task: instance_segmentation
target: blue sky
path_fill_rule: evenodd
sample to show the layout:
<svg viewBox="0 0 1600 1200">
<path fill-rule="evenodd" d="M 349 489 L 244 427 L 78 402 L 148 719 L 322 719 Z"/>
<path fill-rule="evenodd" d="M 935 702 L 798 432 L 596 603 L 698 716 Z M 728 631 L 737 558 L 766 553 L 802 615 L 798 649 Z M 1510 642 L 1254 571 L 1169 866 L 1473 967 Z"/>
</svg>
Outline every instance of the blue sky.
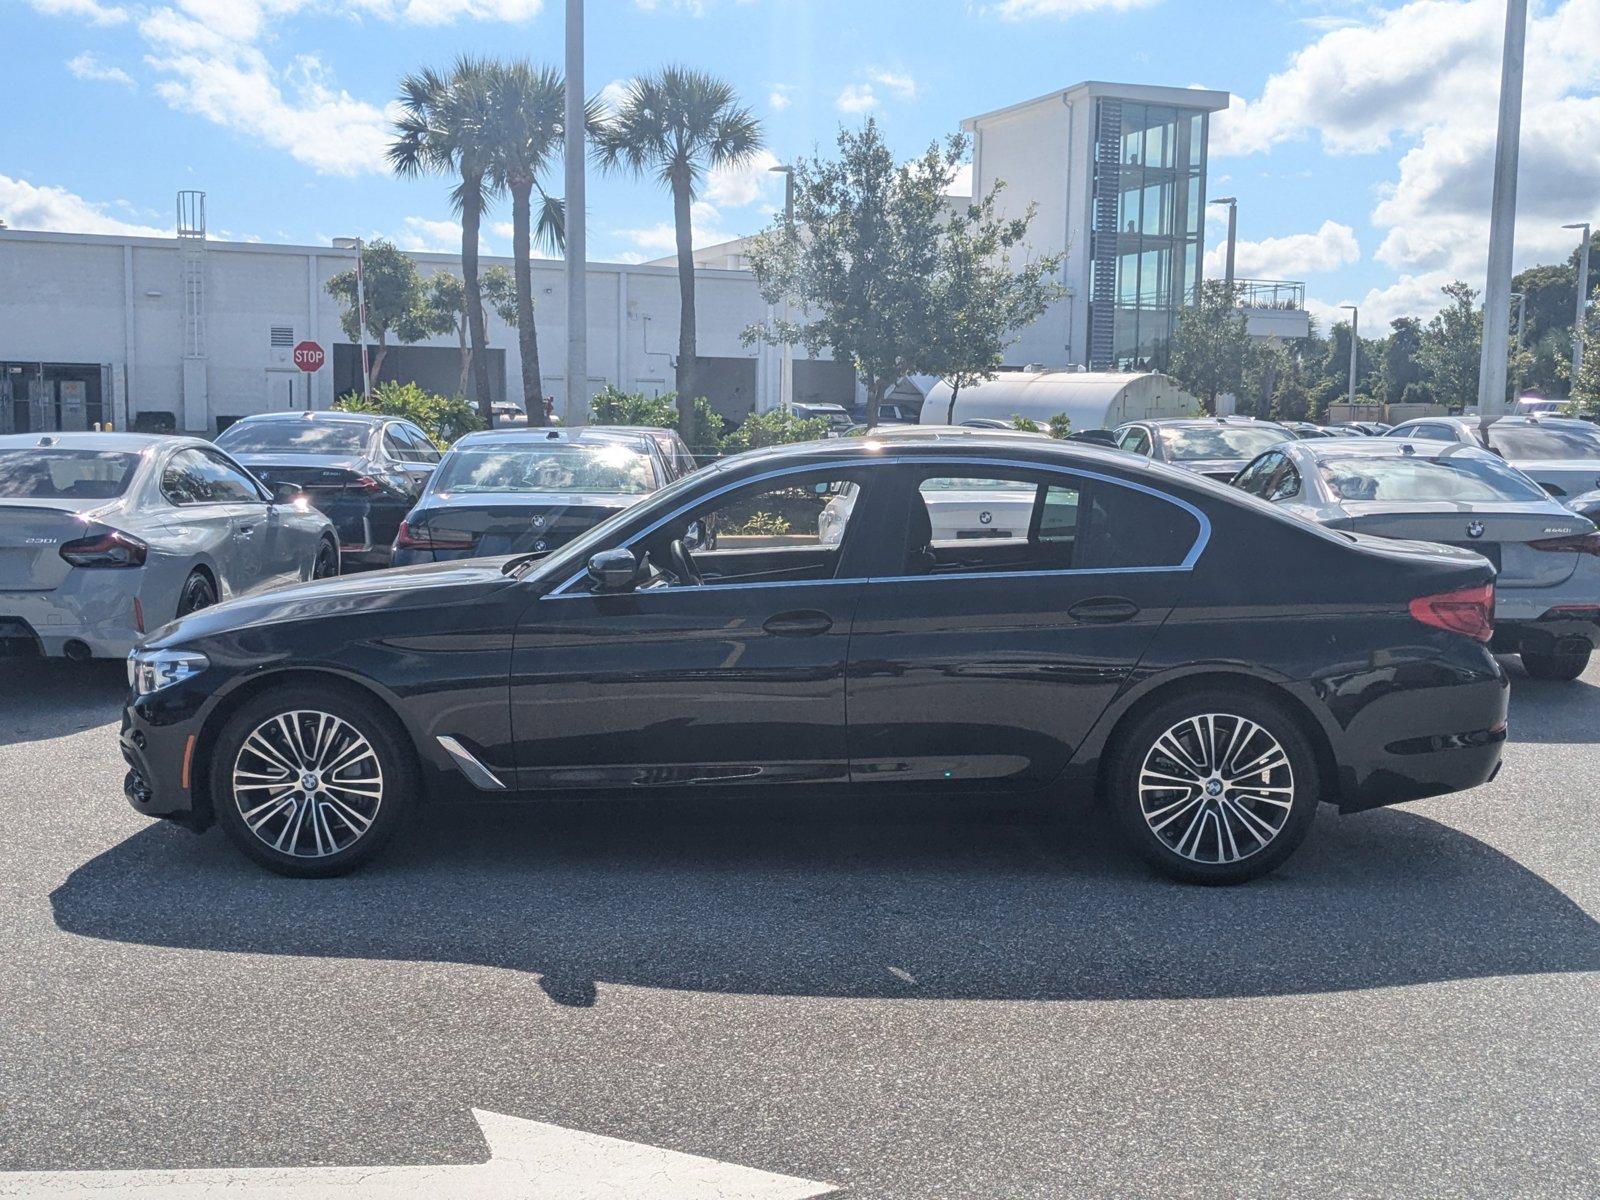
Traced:
<svg viewBox="0 0 1600 1200">
<path fill-rule="evenodd" d="M 1240 197 L 1240 274 L 1305 279 L 1316 306 L 1361 301 L 1366 321 L 1434 310 L 1438 285 L 1458 275 L 1481 287 L 1503 0 L 1415 0 L 1405 5 L 1296 0 L 589 0 L 588 81 L 592 92 L 672 60 L 725 76 L 764 120 L 771 153 L 782 160 L 830 144 L 838 125 L 876 114 L 897 150 L 910 155 L 969 116 L 1088 78 L 1227 89 L 1237 102 L 1214 127 L 1211 193 Z M 382 234 L 412 248 L 451 248 L 450 213 L 440 181 L 395 181 L 381 170 L 387 108 L 402 72 L 468 51 L 561 62 L 561 0 L 0 0 L 0 42 L 8 46 L 5 131 L 0 137 L 0 217 L 15 227 L 169 232 L 175 190 L 204 188 L 216 235 L 318 244 L 345 233 Z M 1518 264 L 1556 259 L 1574 239 L 1560 224 L 1600 217 L 1600 0 L 1532 0 Z M 633 260 L 669 253 L 670 204 L 654 184 L 591 176 L 590 258 Z M 714 179 L 696 213 L 699 242 L 759 229 L 780 195 L 763 164 Z M 509 250 L 504 211 L 491 216 L 486 249 Z M 1218 245 L 1223 226 L 1212 221 L 1207 242 Z"/>
</svg>

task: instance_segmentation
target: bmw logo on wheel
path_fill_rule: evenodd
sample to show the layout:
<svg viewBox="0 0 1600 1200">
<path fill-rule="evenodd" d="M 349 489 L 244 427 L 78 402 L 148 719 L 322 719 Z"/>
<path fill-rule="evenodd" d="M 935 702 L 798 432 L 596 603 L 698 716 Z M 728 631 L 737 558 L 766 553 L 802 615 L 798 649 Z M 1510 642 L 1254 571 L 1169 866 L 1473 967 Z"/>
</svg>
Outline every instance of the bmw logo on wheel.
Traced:
<svg viewBox="0 0 1600 1200">
<path fill-rule="evenodd" d="M 1480 521 L 1473 521 L 1468 525 L 1467 530 L 1468 536 L 1473 539 L 1481 538 L 1485 532 L 1485 525 Z"/>
</svg>

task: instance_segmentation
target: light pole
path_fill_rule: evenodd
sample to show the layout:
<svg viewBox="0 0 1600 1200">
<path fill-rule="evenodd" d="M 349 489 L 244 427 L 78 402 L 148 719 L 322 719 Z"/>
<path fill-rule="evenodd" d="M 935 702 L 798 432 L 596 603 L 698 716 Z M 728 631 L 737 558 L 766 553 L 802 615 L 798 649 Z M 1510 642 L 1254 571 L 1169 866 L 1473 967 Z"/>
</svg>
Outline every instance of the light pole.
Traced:
<svg viewBox="0 0 1600 1200">
<path fill-rule="evenodd" d="M 793 400 L 793 375 L 792 344 L 786 337 L 781 348 L 780 389 L 780 407 L 786 412 L 792 410 Z M 785 225 L 787 237 L 793 239 L 794 233 L 795 167 L 787 164 L 781 164 L 770 167 L 770 171 L 783 174 L 785 178 Z M 790 317 L 788 296 L 785 295 L 783 303 L 783 320 L 787 326 Z"/>
<path fill-rule="evenodd" d="M 1481 437 L 1487 445 L 1489 427 L 1504 411 L 1506 400 L 1511 287 L 1526 27 L 1527 0 L 1507 0 L 1491 217 L 1478 398 Z"/>
<path fill-rule="evenodd" d="M 363 401 L 370 402 L 371 392 L 365 297 L 364 291 L 363 242 L 359 237 L 334 238 L 333 244 L 336 248 L 353 249 L 356 254 L 356 276 L 359 332 L 361 351 Z"/>
<path fill-rule="evenodd" d="M 565 265 L 567 332 L 565 374 L 567 387 L 565 419 L 568 425 L 580 423 L 587 417 L 587 327 L 586 209 L 583 0 L 567 0 L 565 30 L 565 126 L 564 135 L 565 211 Z"/>
<path fill-rule="evenodd" d="M 1237 239 L 1237 201 L 1235 197 L 1217 197 L 1208 202 L 1213 205 L 1226 205 L 1228 209 L 1228 234 L 1225 267 L 1225 282 L 1231 297 L 1235 279 L 1235 258 Z"/>
<path fill-rule="evenodd" d="M 1348 403 L 1351 409 L 1350 419 L 1356 419 L 1355 412 L 1359 337 L 1359 308 L 1355 305 L 1343 305 L 1339 307 L 1352 312 L 1351 327 L 1351 345 L 1348 387 Z"/>
<path fill-rule="evenodd" d="M 1587 307 L 1588 274 L 1590 253 L 1591 228 L 1588 223 L 1564 224 L 1563 229 L 1579 229 L 1583 232 L 1579 254 L 1573 347 L 1572 384 L 1570 390 L 1576 388 L 1585 350 L 1584 329 Z"/>
</svg>

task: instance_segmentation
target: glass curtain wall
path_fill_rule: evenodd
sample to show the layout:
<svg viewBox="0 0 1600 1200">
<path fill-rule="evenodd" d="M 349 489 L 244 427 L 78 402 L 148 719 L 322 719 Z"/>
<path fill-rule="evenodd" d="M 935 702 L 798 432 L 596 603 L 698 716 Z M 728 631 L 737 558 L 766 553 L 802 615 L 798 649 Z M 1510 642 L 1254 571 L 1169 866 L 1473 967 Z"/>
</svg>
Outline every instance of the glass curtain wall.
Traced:
<svg viewBox="0 0 1600 1200">
<path fill-rule="evenodd" d="M 1111 345 L 1095 356 L 1119 369 L 1160 369 L 1166 362 L 1168 345 L 1181 307 L 1198 302 L 1205 183 L 1204 179 L 1207 115 L 1203 112 L 1172 107 L 1122 102 L 1117 170 L 1100 174 L 1101 186 L 1115 186 L 1116 225 L 1113 230 L 1097 230 L 1097 255 L 1114 256 L 1115 272 Z M 1098 213 L 1106 213 L 1111 205 L 1097 206 Z"/>
</svg>

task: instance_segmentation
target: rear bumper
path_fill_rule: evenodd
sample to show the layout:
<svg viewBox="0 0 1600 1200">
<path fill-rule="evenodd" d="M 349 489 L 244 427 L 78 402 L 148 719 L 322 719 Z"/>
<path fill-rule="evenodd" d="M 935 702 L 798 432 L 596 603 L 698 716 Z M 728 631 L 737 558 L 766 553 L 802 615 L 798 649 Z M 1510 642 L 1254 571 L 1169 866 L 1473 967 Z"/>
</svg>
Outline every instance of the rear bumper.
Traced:
<svg viewBox="0 0 1600 1200">
<path fill-rule="evenodd" d="M 1524 651 L 1546 654 L 1586 653 L 1600 647 L 1600 614 L 1575 612 L 1549 611 L 1533 619 L 1506 620 L 1497 613 L 1492 648 L 1499 653 L 1520 653 Z"/>
<path fill-rule="evenodd" d="M 0 654 L 26 652 L 30 638 L 36 651 L 47 656 L 65 656 L 68 643 L 82 643 L 94 657 L 124 657 L 144 636 L 137 627 L 133 600 L 140 594 L 136 572 L 103 572 L 123 576 L 120 580 L 91 580 L 86 586 L 49 592 L 0 592 Z M 171 614 L 161 613 L 157 624 Z M 147 612 L 147 620 L 159 614 Z"/>
</svg>

